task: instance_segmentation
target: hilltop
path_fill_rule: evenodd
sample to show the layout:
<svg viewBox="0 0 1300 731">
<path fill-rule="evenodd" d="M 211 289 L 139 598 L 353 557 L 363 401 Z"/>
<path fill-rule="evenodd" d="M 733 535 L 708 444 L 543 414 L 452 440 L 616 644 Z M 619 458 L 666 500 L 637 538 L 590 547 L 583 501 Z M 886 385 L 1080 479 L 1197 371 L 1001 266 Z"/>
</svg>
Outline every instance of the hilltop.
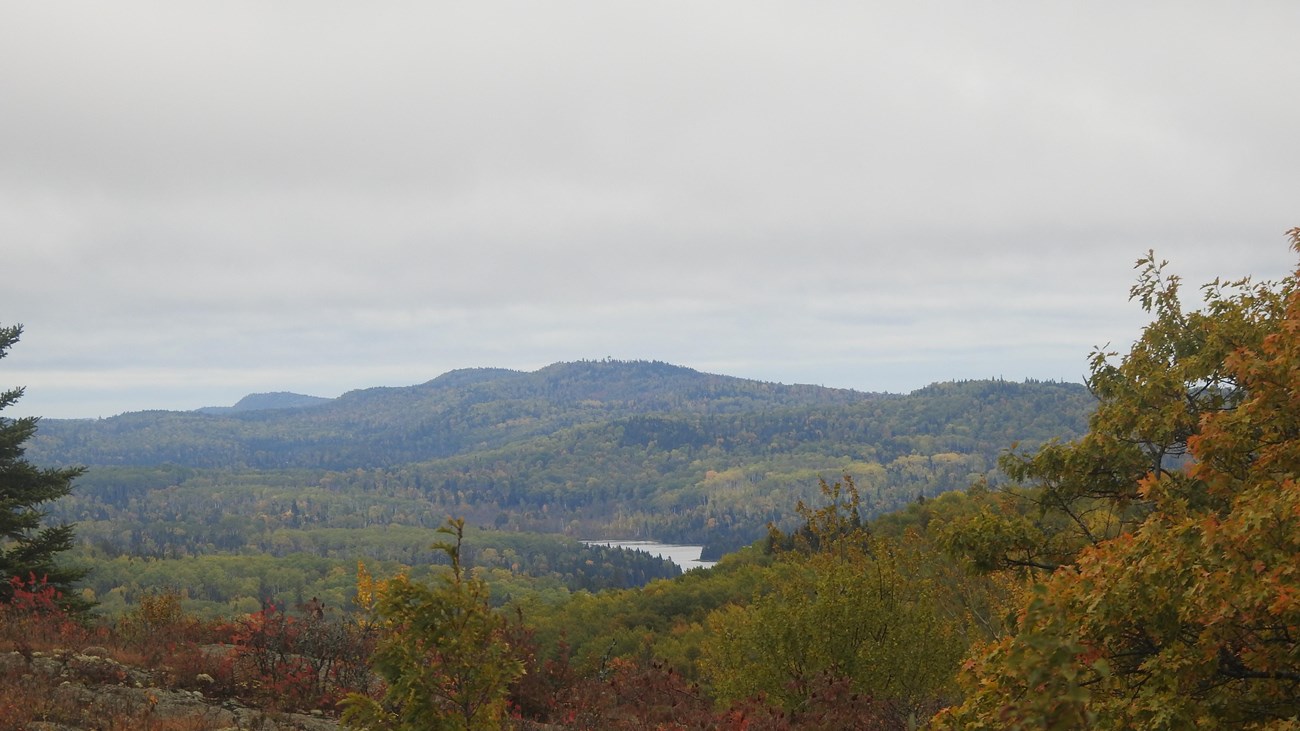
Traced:
<svg viewBox="0 0 1300 731">
<path fill-rule="evenodd" d="M 200 413 L 214 414 L 281 409 L 304 408 L 327 403 L 333 399 L 286 392 L 248 394 L 232 406 L 225 407 L 217 406 L 204 407 L 196 410 Z"/>
<path fill-rule="evenodd" d="M 194 467 L 251 468 L 318 467 L 337 469 L 391 466 L 496 448 L 581 425 L 604 423 L 641 414 L 708 416 L 762 412 L 777 409 L 843 406 L 890 396 L 814 386 L 778 384 L 710 374 L 657 361 L 585 361 L 555 364 L 530 373 L 500 369 L 454 370 L 417 386 L 358 389 L 331 400 L 288 394 L 250 395 L 232 407 L 183 412 L 165 411 L 132 412 L 100 420 L 45 420 L 28 453 L 40 463 L 102 465 L 182 465 Z"/>
<path fill-rule="evenodd" d="M 343 557 L 366 545 L 379 556 L 403 561 L 426 552 L 419 545 L 395 544 L 402 529 L 429 530 L 452 514 L 494 529 L 704 544 L 711 559 L 761 538 L 769 522 L 788 522 L 796 501 L 815 497 L 818 478 L 852 474 L 864 491 L 864 508 L 873 516 L 980 481 L 998 481 L 997 457 L 1015 443 L 1025 448 L 1082 434 L 1094 400 L 1081 384 L 989 380 L 936 384 L 905 395 L 762 382 L 705 373 L 660 362 L 587 361 L 557 364 L 532 372 L 491 369 L 457 370 L 411 387 L 369 388 L 305 406 L 206 412 L 133 412 L 104 420 L 44 420 L 28 454 L 38 464 L 87 464 L 73 495 L 55 505 L 50 517 L 78 523 L 78 536 L 108 553 L 181 556 L 244 551 Z M 380 528 L 390 537 L 379 541 L 370 532 Z"/>
</svg>

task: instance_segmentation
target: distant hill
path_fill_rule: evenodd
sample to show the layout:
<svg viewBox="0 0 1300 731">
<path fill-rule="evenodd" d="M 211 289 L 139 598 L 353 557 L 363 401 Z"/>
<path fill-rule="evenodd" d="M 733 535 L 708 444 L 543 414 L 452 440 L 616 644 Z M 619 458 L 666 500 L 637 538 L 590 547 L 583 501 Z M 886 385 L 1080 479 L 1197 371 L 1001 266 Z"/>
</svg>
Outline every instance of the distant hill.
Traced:
<svg viewBox="0 0 1300 731">
<path fill-rule="evenodd" d="M 501 369 L 455 370 L 418 386 L 360 389 L 329 400 L 290 394 L 251 395 L 234 407 L 184 412 L 158 411 L 134 412 L 100 420 L 43 420 L 28 455 L 43 463 L 98 465 L 148 465 L 173 464 L 197 467 L 324 467 L 338 469 L 395 465 L 493 448 L 578 425 L 607 422 L 640 414 L 663 413 L 698 416 L 760 412 L 781 408 L 847 405 L 890 396 L 814 386 L 776 384 L 705 373 L 660 362 L 632 361 L 586 361 L 555 364 L 530 373 Z"/>
<path fill-rule="evenodd" d="M 990 381 L 938 383 L 905 395 L 771 383 L 711 374 L 659 362 L 585 361 L 555 364 L 532 372 L 492 369 L 456 370 L 417 386 L 363 389 L 308 405 L 297 396 L 256 397 L 239 409 L 195 412 L 143 411 L 100 420 L 43 420 L 26 456 L 41 465 L 82 464 L 91 468 L 50 517 L 79 522 L 79 535 L 111 545 L 130 537 L 130 552 L 226 550 L 291 550 L 307 539 L 301 531 L 386 529 L 391 526 L 436 527 L 451 514 L 477 525 L 505 529 L 708 544 L 712 555 L 756 540 L 768 522 L 789 521 L 798 499 L 817 499 L 817 480 L 853 475 L 869 514 L 878 514 L 982 480 L 997 481 L 997 457 L 1015 444 L 1027 449 L 1052 439 L 1071 440 L 1083 434 L 1095 401 L 1082 384 Z"/>
<path fill-rule="evenodd" d="M 226 407 L 213 406 L 198 408 L 196 412 L 208 414 L 222 414 L 226 413 L 281 409 L 305 408 L 327 403 L 333 399 L 286 392 L 274 392 L 270 393 L 249 394 L 232 406 Z"/>
</svg>

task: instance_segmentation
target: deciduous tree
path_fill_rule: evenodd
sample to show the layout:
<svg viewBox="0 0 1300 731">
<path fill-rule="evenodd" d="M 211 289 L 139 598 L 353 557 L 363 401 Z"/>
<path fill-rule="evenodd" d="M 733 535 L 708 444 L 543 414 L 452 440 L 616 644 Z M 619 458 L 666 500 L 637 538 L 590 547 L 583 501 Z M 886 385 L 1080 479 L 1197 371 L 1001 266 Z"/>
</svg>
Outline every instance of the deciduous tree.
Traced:
<svg viewBox="0 0 1300 731">
<path fill-rule="evenodd" d="M 1300 728 L 1300 419 L 1300 295 L 1295 288 L 1300 270 L 1280 283 L 1255 285 L 1247 281 L 1206 286 L 1206 307 L 1184 316 L 1176 305 L 1176 287 L 1168 284 L 1135 292 L 1158 316 L 1120 365 L 1095 368 L 1094 382 L 1111 403 L 1093 430 L 1129 436 L 1129 451 L 1146 459 L 1141 471 L 1120 476 L 1084 460 L 1061 475 L 1084 491 L 1090 483 L 1106 488 L 1105 500 L 1144 507 L 1132 526 L 1083 549 L 1071 567 L 1059 569 L 1035 590 L 1022 611 L 1017 633 L 977 652 L 965 668 L 966 702 L 941 716 L 939 727 L 970 729 L 1087 728 L 1101 729 Z M 1300 228 L 1290 231 L 1293 248 L 1300 253 Z"/>
<path fill-rule="evenodd" d="M 1189 438 L 1196 434 L 1204 417 L 1235 407 L 1243 395 L 1236 373 L 1229 368 L 1229 356 L 1243 349 L 1256 349 L 1283 318 L 1289 284 L 1215 281 L 1202 287 L 1206 307 L 1195 311 L 1184 310 L 1180 277 L 1165 273 L 1166 264 L 1150 252 L 1136 263 L 1140 274 L 1129 295 L 1154 317 L 1140 338 L 1124 356 L 1099 348 L 1091 355 L 1088 385 L 1098 402 L 1087 434 L 1076 443 L 1050 443 L 1032 454 L 1008 453 L 998 464 L 1014 483 L 1003 491 L 1000 510 L 988 510 L 947 527 L 945 538 L 950 548 L 987 569 L 1022 567 L 1050 571 L 1073 562 L 1078 552 L 1129 531 L 1142 522 L 1153 507 L 1138 485 L 1149 475 L 1175 482 L 1183 481 Z M 1186 497 L 1197 502 L 1211 497 L 1191 485 Z"/>
<path fill-rule="evenodd" d="M 452 569 L 429 586 L 399 576 L 374 589 L 381 636 L 373 658 L 374 667 L 388 685 L 382 703 L 357 694 L 345 701 L 344 723 L 353 728 L 415 731 L 499 729 L 510 685 L 524 669 L 507 642 L 505 619 L 490 608 L 488 587 L 482 580 L 467 574 L 461 562 L 464 521 L 457 518 L 438 530 L 453 537 L 454 541 L 434 544 L 449 556 Z"/>
<path fill-rule="evenodd" d="M 829 504 L 815 511 L 799 503 L 805 525 L 789 537 L 773 529 L 772 544 L 780 555 L 771 573 L 774 588 L 745 605 L 731 605 L 713 613 L 707 622 L 710 632 L 701 664 L 717 695 L 727 702 L 762 696 L 799 716 L 817 705 L 817 692 L 842 681 L 852 691 L 873 699 L 878 712 L 894 714 L 903 728 L 907 718 L 926 718 L 945 697 L 964 646 L 958 627 L 942 615 L 932 582 L 917 566 L 910 551 L 870 535 L 860 519 L 857 491 L 851 479 L 821 486 Z"/>
</svg>

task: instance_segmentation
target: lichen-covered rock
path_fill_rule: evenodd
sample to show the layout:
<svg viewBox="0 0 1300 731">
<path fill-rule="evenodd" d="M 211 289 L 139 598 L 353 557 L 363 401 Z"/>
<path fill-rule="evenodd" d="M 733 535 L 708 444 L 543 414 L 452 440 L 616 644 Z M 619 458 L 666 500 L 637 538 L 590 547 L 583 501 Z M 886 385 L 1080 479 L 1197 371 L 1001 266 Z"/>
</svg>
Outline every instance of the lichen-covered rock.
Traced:
<svg viewBox="0 0 1300 731">
<path fill-rule="evenodd" d="M 32 731 L 87 731 L 104 728 L 147 728 L 157 724 L 167 727 L 237 731 L 256 729 L 263 731 L 338 731 L 339 725 L 335 719 L 309 714 L 271 712 L 245 706 L 235 701 L 206 697 L 204 691 L 157 687 L 153 674 L 123 664 L 101 653 L 62 651 L 47 653 L 0 653 L 0 683 L 33 700 L 32 719 L 18 727 Z M 201 673 L 195 680 L 206 685 L 214 682 L 209 675 L 205 681 Z"/>
</svg>

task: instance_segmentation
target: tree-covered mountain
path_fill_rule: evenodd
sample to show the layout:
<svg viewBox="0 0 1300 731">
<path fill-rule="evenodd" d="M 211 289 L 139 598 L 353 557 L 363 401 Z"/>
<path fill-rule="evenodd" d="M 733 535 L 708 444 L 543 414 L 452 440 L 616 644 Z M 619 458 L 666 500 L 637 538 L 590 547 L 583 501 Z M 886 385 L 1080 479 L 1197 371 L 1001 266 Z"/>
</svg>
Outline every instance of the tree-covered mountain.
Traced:
<svg viewBox="0 0 1300 731">
<path fill-rule="evenodd" d="M 99 420 L 45 420 L 31 448 L 32 457 L 44 463 L 99 465 L 145 465 L 174 464 L 197 467 L 246 468 L 304 467 L 338 469 L 385 467 L 496 448 L 579 425 L 605 423 L 640 414 L 668 414 L 698 416 L 752 413 L 784 408 L 841 406 L 885 398 L 889 396 L 803 385 L 784 385 L 710 374 L 660 362 L 586 361 L 555 364 L 530 373 L 498 369 L 457 370 L 416 386 L 361 389 L 307 408 L 233 408 L 229 411 L 135 412 Z"/>
<path fill-rule="evenodd" d="M 288 392 L 273 392 L 249 394 L 232 406 L 225 407 L 217 406 L 204 407 L 196 410 L 201 413 L 215 414 L 276 409 L 304 408 L 328 403 L 331 399 Z"/>
<path fill-rule="evenodd" d="M 455 371 L 415 387 L 358 390 L 314 407 L 217 413 L 141 412 L 95 421 L 45 421 L 31 451 L 42 463 L 90 465 L 75 494 L 56 506 L 57 518 L 80 523 L 79 533 L 108 551 L 167 556 L 250 550 L 279 553 L 320 548 L 303 534 L 323 529 L 367 531 L 390 526 L 437 527 L 450 515 L 466 517 L 472 525 L 590 537 L 646 538 L 708 545 L 711 558 L 758 539 L 769 522 L 789 521 L 795 502 L 814 497 L 818 478 L 852 474 L 862 489 L 864 507 L 871 516 L 983 480 L 997 481 L 996 458 L 1017 441 L 1026 447 L 1082 434 L 1093 400 L 1083 385 L 986 381 L 935 384 L 905 396 L 775 384 L 707 374 L 661 363 L 604 361 L 558 364 L 530 373 L 493 369 Z"/>
</svg>

